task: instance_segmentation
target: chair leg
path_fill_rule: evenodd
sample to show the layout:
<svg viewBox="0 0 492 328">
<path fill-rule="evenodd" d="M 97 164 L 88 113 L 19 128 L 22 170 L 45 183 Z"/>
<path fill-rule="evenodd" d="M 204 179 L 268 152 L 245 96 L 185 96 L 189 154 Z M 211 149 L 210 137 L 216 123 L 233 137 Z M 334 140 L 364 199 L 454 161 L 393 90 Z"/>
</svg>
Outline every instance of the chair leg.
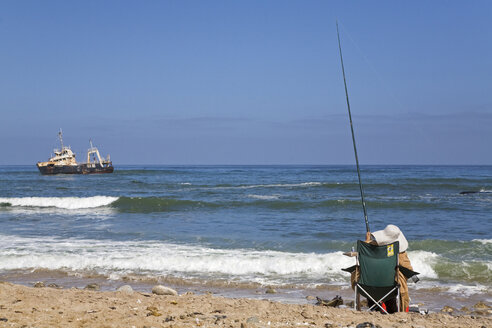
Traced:
<svg viewBox="0 0 492 328">
<path fill-rule="evenodd" d="M 360 287 L 364 292 L 367 295 L 368 299 L 372 300 L 373 303 L 374 301 L 374 305 L 373 305 L 367 310 L 370 311 L 375 307 L 377 306 L 380 309 L 386 314 L 388 314 L 388 313 L 379 303 L 383 300 L 393 292 L 394 292 L 395 288 L 394 288 L 389 292 L 381 298 L 379 300 L 375 300 L 371 295 L 364 290 L 364 288 Z M 399 291 L 396 287 L 397 291 L 398 293 Z"/>
<path fill-rule="evenodd" d="M 401 297 L 400 292 L 400 288 L 397 288 L 397 300 L 396 298 L 397 306 L 397 311 L 400 312 L 401 310 L 401 302 L 400 295 Z M 404 312 L 406 310 L 405 308 Z"/>
<path fill-rule="evenodd" d="M 361 306 L 360 305 L 360 293 L 359 295 L 357 288 L 357 284 L 355 287 L 355 293 L 354 308 L 355 310 L 360 311 Z"/>
</svg>

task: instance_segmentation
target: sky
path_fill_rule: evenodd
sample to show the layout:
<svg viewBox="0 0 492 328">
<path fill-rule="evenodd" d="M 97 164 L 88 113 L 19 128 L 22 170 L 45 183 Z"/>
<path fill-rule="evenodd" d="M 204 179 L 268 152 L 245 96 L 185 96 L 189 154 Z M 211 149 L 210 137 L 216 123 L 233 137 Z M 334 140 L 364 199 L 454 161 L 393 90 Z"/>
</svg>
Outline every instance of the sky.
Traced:
<svg viewBox="0 0 492 328">
<path fill-rule="evenodd" d="M 182 1 L 9 1 L 0 1 L 0 165 L 31 165 L 49 158 L 53 149 L 59 146 L 57 134 L 62 127 L 65 141 L 83 160 L 91 138 L 104 157 L 109 153 L 115 166 L 126 164 L 355 164 L 337 43 L 336 24 L 338 19 L 352 114 L 361 165 L 378 164 L 492 165 L 492 24 L 492 1 L 318 1 L 314 0 Z"/>
</svg>

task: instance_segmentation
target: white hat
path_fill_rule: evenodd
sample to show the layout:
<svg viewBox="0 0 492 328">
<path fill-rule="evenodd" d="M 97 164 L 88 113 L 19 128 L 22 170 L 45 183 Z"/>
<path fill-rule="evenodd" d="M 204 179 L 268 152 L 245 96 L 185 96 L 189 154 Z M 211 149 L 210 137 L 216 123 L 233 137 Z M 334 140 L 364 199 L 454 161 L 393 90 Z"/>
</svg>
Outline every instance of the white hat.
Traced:
<svg viewBox="0 0 492 328">
<path fill-rule="evenodd" d="M 378 245 L 382 246 L 383 245 L 387 245 L 397 241 L 399 242 L 399 252 L 405 252 L 408 247 L 408 242 L 403 234 L 397 226 L 393 225 L 387 225 L 385 229 L 373 232 L 372 234 Z"/>
</svg>

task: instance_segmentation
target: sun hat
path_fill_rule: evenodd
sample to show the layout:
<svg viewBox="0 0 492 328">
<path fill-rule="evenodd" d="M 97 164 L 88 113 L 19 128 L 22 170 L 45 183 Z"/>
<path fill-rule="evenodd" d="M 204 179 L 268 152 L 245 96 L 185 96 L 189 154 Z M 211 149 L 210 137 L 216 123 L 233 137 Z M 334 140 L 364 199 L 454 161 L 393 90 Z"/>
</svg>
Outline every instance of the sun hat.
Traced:
<svg viewBox="0 0 492 328">
<path fill-rule="evenodd" d="M 399 242 L 399 251 L 404 253 L 408 247 L 408 242 L 403 234 L 397 226 L 389 224 L 391 225 L 387 225 L 385 229 L 373 232 L 372 235 L 376 241 L 378 245 L 382 246 L 383 245 L 387 245 L 397 241 Z"/>
</svg>

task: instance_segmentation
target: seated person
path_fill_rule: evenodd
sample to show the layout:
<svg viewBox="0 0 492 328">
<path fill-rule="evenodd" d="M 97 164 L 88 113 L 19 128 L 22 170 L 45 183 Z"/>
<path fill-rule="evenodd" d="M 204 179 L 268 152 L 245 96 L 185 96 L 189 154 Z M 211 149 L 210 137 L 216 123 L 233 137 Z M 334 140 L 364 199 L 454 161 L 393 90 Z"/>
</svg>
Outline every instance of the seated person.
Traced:
<svg viewBox="0 0 492 328">
<path fill-rule="evenodd" d="M 367 232 L 365 242 L 380 246 L 387 245 L 397 241 L 399 242 L 399 265 L 413 271 L 413 269 L 407 255 L 406 251 L 408 247 L 408 242 L 403 234 L 397 226 L 393 225 L 387 225 L 385 229 L 374 232 L 373 233 Z M 404 312 L 408 309 L 410 300 L 408 290 L 407 279 L 399 269 L 398 272 L 397 281 L 400 286 L 400 311 Z M 385 301 L 386 309 L 389 313 L 393 313 L 397 311 L 396 300 L 395 298 Z M 352 289 L 354 289 L 359 277 L 359 271 L 355 270 L 351 276 Z M 373 305 L 372 301 L 368 300 L 369 307 Z"/>
</svg>

